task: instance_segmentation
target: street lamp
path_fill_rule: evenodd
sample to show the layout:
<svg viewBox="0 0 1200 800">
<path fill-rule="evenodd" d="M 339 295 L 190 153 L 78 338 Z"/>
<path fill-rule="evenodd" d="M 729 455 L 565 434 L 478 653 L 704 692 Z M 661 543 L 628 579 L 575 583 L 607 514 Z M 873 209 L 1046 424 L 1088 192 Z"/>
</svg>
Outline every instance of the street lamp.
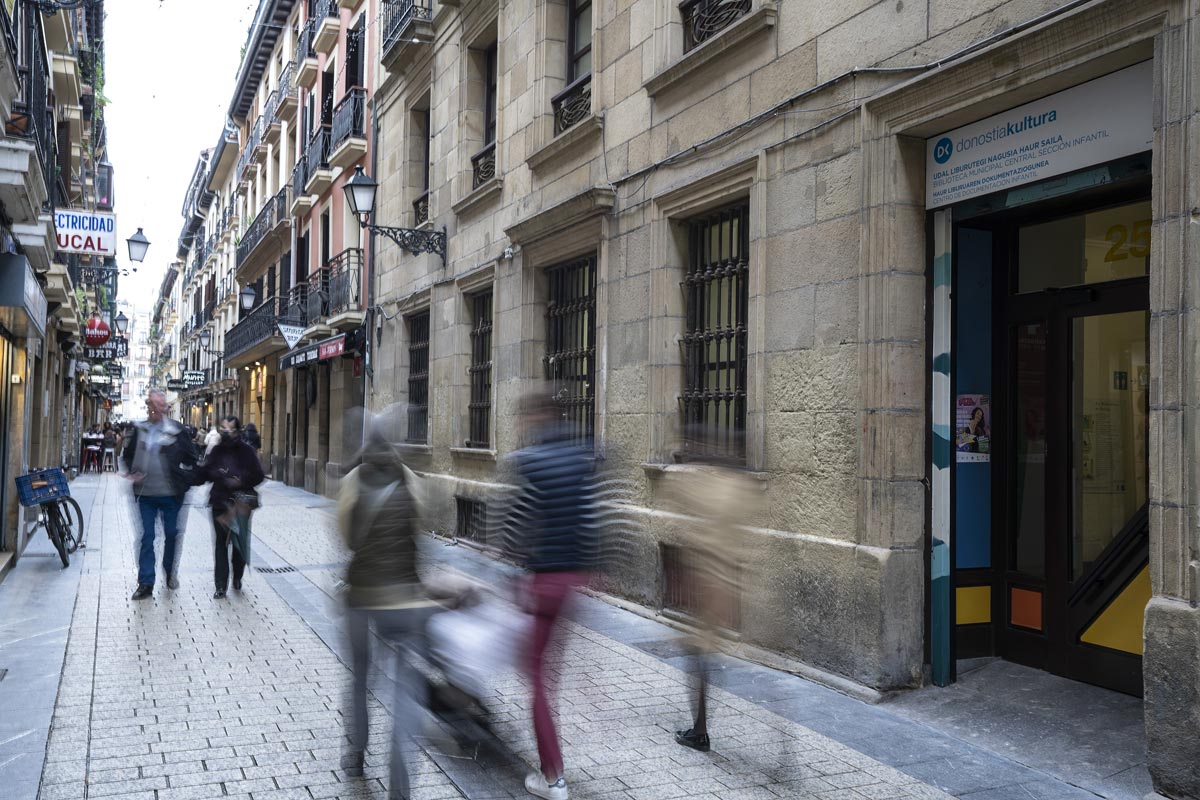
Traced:
<svg viewBox="0 0 1200 800">
<path fill-rule="evenodd" d="M 143 262 L 150 244 L 149 240 L 146 238 L 141 227 L 139 227 L 134 235 L 127 239 L 128 250 L 130 260 L 136 262 Z"/>
<path fill-rule="evenodd" d="M 256 301 L 256 292 L 252 286 L 248 285 L 240 292 L 240 298 L 241 306 L 244 311 L 248 311 L 252 310 Z"/>
<path fill-rule="evenodd" d="M 205 329 L 199 333 L 198 337 L 201 348 L 208 351 L 211 340 L 211 333 L 209 330 Z"/>
<path fill-rule="evenodd" d="M 378 225 L 368 221 L 374 210 L 375 197 L 378 184 L 368 176 L 360 165 L 356 167 L 354 176 L 343 186 L 348 204 L 363 229 L 385 235 L 403 249 L 415 256 L 425 252 L 439 254 L 446 262 L 447 236 L 445 227 L 440 231 L 393 227 Z"/>
<path fill-rule="evenodd" d="M 129 320 L 122 310 L 118 315 L 114 321 L 118 334 L 123 335 L 126 333 Z"/>
</svg>

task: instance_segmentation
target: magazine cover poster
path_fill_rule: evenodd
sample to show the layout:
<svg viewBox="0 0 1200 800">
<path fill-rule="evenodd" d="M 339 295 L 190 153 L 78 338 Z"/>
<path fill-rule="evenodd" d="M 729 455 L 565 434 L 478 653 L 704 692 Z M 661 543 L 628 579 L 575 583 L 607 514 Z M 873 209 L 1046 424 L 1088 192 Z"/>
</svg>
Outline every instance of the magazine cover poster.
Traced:
<svg viewBox="0 0 1200 800">
<path fill-rule="evenodd" d="M 958 394 L 956 410 L 956 443 L 957 459 L 958 463 L 986 462 L 990 461 L 990 404 L 988 395 L 976 394 Z"/>
</svg>

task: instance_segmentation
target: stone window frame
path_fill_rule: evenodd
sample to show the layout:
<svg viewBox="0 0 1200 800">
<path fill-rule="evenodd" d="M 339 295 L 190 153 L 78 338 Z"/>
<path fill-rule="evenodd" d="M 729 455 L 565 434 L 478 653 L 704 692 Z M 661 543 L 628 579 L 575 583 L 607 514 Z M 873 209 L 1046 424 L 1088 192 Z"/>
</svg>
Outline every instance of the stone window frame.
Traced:
<svg viewBox="0 0 1200 800">
<path fill-rule="evenodd" d="M 685 326 L 684 298 L 679 285 L 687 271 L 688 222 L 699 215 L 744 201 L 749 201 L 749 247 L 745 453 L 744 465 L 752 472 L 760 472 L 765 464 L 765 288 L 766 153 L 761 153 L 717 172 L 696 179 L 656 197 L 651 204 L 650 219 L 652 255 L 650 341 L 668 343 L 658 359 L 648 363 L 650 432 L 647 469 L 658 470 L 675 462 L 682 431 L 678 397 L 684 385 L 683 362 L 680 346 Z"/>
<path fill-rule="evenodd" d="M 655 6 L 655 20 L 654 47 L 656 72 L 644 82 L 643 86 L 652 99 L 682 83 L 698 69 L 749 42 L 765 31 L 774 32 L 778 19 L 780 0 L 753 0 L 750 11 L 709 39 L 686 52 L 680 0 L 658 0 Z"/>
<path fill-rule="evenodd" d="M 474 19 L 465 21 L 459 43 L 459 76 L 456 126 L 458 158 L 451 184 L 452 208 L 456 213 L 463 213 L 490 198 L 498 198 L 503 184 L 505 104 L 502 100 L 505 47 L 501 35 L 498 15 L 490 8 Z M 496 76 L 494 162 L 494 175 L 479 185 L 474 185 L 473 157 L 486 148 L 484 128 L 486 124 L 487 82 L 487 55 L 493 47 L 496 52 Z"/>
<path fill-rule="evenodd" d="M 604 50 L 596 44 L 597 15 L 602 12 L 601 6 L 594 0 L 592 6 L 592 58 L 591 79 L 593 84 L 591 113 L 561 133 L 555 134 L 554 99 L 568 88 L 568 30 L 569 0 L 539 0 L 536 10 L 536 47 L 535 60 L 541 72 L 533 81 L 538 100 L 534 118 L 527 129 L 526 141 L 527 163 L 535 172 L 563 158 L 569 158 L 599 144 L 603 117 L 597 110 L 596 83 L 600 65 L 595 58 Z"/>
<path fill-rule="evenodd" d="M 451 407 L 451 452 L 453 456 L 466 459 L 495 461 L 497 456 L 497 389 L 501 381 L 508 378 L 500 372 L 497 356 L 502 320 L 495 261 L 457 278 L 454 283 L 452 338 L 454 345 L 450 377 Z M 467 447 L 465 443 L 469 435 L 470 376 L 468 371 L 471 365 L 472 351 L 471 332 L 473 320 L 473 299 L 482 292 L 492 292 L 492 372 L 489 426 L 489 447 Z"/>
<path fill-rule="evenodd" d="M 433 150 L 432 85 L 427 86 L 410 94 L 403 106 L 402 163 L 400 168 L 402 208 L 401 217 L 408 224 L 417 229 L 432 229 L 437 213 L 434 200 L 436 195 L 433 172 Z M 415 204 L 424 196 L 426 200 L 427 214 L 425 220 L 418 222 Z"/>
</svg>

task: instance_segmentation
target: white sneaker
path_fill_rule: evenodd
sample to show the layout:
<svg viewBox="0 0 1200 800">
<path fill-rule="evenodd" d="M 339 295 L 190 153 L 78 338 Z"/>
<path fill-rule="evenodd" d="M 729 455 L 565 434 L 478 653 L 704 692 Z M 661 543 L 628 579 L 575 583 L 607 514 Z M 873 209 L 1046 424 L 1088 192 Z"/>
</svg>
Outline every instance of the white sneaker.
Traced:
<svg viewBox="0 0 1200 800">
<path fill-rule="evenodd" d="M 525 788 L 531 795 L 549 800 L 568 800 L 568 791 L 565 779 L 561 776 L 552 784 L 539 772 L 535 771 L 530 773 L 525 780 Z"/>
</svg>

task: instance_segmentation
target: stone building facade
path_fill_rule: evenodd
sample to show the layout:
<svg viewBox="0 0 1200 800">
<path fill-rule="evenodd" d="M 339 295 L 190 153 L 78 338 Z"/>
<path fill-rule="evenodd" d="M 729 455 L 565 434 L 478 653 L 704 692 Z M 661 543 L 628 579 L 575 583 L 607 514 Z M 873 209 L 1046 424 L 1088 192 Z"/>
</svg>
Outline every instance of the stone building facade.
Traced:
<svg viewBox="0 0 1200 800">
<path fill-rule="evenodd" d="M 692 524 L 664 508 L 657 491 L 664 473 L 688 469 L 696 443 L 739 457 L 763 489 L 759 514 L 745 523 L 741 637 L 879 691 L 953 681 L 955 656 L 991 653 L 1144 696 L 1155 787 L 1172 798 L 1200 795 L 1195 722 L 1200 681 L 1194 414 L 1196 337 L 1189 324 L 1199 252 L 1200 9 L 1190 0 L 965 3 L 583 0 L 386 2 L 374 34 L 383 66 L 372 110 L 376 145 L 369 169 L 380 185 L 376 223 L 448 232 L 448 255 L 411 255 L 377 236 L 366 397 L 374 408 L 406 403 L 408 450 L 446 490 L 439 527 L 486 541 L 481 505 L 500 481 L 499 461 L 521 443 L 514 411 L 530 381 L 550 379 L 570 421 L 610 469 L 637 484 L 647 533 L 612 590 L 651 609 L 669 607 L 663 569 Z M 1001 134 L 953 135 L 1035 102 L 1074 104 L 1088 92 L 1127 80 L 1137 88 L 1088 105 L 1136 118 L 1141 143 L 1035 181 L 1021 179 L 1022 152 L 996 193 L 971 188 L 952 204 L 932 196 L 948 141 L 989 144 Z M 1038 285 L 1044 257 L 1067 234 L 1080 276 Z M 1050 163 L 1065 149 L 1119 137 L 1115 120 L 1076 139 L 1037 141 Z M 965 397 L 969 412 L 993 402 L 985 434 L 950 419 Z M 974 357 L 956 334 L 986 318 L 987 349 Z M 981 292 L 977 306 L 956 305 L 958 283 Z M 1065 384 L 1065 376 L 1103 371 L 1104 382 Z M 1085 529 L 1103 501 L 1102 533 Z M 974 479 L 983 487 L 974 498 L 958 494 Z M 1062 220 L 1064 235 L 1037 226 Z"/>
</svg>

